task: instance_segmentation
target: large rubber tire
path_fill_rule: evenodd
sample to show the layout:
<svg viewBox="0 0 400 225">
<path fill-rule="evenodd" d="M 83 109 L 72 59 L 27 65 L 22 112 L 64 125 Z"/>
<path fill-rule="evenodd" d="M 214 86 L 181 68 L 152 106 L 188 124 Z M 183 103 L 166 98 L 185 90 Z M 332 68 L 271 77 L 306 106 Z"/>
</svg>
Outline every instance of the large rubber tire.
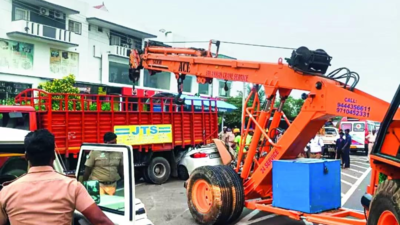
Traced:
<svg viewBox="0 0 400 225">
<path fill-rule="evenodd" d="M 171 173 L 171 169 L 170 164 L 167 159 L 166 159 L 162 157 L 156 157 L 151 160 L 151 161 L 147 168 L 147 173 L 148 177 L 152 183 L 157 184 L 162 184 L 168 181 L 169 178 Z"/>
<path fill-rule="evenodd" d="M 368 219 L 368 225 L 398 225 L 400 221 L 400 180 L 387 180 L 379 185 L 371 202 Z"/>
<path fill-rule="evenodd" d="M 178 175 L 179 179 L 183 180 L 187 180 L 189 177 L 188 171 L 187 170 L 185 166 L 181 165 L 178 168 Z"/>
<path fill-rule="evenodd" d="M 147 169 L 148 169 L 147 165 L 146 167 L 144 167 L 141 169 L 143 178 L 146 183 L 153 184 L 148 175 Z"/>
<path fill-rule="evenodd" d="M 221 165 L 223 166 L 218 166 L 218 170 L 219 168 L 224 173 L 227 180 L 230 185 L 231 183 L 232 203 L 232 207 L 231 214 L 228 220 L 228 223 L 234 223 L 241 215 L 243 211 L 245 200 L 244 190 L 243 183 L 241 178 L 232 167 Z"/>
<path fill-rule="evenodd" d="M 193 171 L 189 178 L 187 188 L 188 208 L 196 222 L 202 225 L 215 225 L 219 224 L 223 225 L 227 224 L 232 212 L 232 193 L 231 189 L 232 185 L 225 178 L 225 172 L 220 169 L 221 168 L 210 166 L 205 166 L 197 168 Z"/>
</svg>

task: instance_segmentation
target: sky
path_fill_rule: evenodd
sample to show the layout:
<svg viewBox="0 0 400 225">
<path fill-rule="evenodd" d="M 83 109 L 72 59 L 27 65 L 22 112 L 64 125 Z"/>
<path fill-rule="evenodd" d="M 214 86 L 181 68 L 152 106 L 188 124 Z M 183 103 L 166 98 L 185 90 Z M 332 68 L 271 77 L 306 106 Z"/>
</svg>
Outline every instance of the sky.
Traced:
<svg viewBox="0 0 400 225">
<path fill-rule="evenodd" d="M 305 46 L 311 49 L 323 49 L 333 57 L 330 68 L 328 72 L 340 67 L 346 67 L 358 73 L 361 77 L 357 88 L 384 100 L 390 102 L 400 82 L 400 72 L 398 68 L 400 64 L 400 9 L 400 0 L 336 0 L 332 1 L 300 0 L 273 1 L 269 0 L 249 0 L 245 1 L 233 0 L 204 0 L 200 1 L 184 0 L 103 0 L 111 14 L 116 14 L 133 26 L 137 26 L 157 35 L 164 35 L 158 31 L 164 29 L 184 37 L 188 41 L 207 41 L 211 39 L 236 42 L 280 46 L 295 48 Z M 244 60 L 275 62 L 281 57 L 289 57 L 292 50 L 280 50 L 276 49 L 225 44 L 221 44 L 220 53 Z M 94 5 L 102 4 L 102 0 L 82 0 Z M 193 47 L 202 47 L 207 48 L 207 44 L 193 44 Z"/>
</svg>

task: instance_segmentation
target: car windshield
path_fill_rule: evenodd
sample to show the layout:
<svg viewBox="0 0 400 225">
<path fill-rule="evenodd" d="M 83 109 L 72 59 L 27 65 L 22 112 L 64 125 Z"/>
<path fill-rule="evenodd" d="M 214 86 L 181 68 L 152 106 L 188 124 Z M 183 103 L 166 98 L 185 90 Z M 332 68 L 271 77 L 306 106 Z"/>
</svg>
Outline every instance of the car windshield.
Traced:
<svg viewBox="0 0 400 225">
<path fill-rule="evenodd" d="M 337 135 L 337 133 L 336 129 L 329 128 L 325 128 L 325 133 L 328 135 Z"/>
<path fill-rule="evenodd" d="M 81 162 L 78 168 L 79 173 L 77 179 L 85 185 L 85 182 L 92 181 L 98 181 L 100 190 L 100 198 L 97 203 L 103 210 L 115 212 L 123 214 L 125 209 L 125 186 L 123 178 L 124 169 L 123 158 L 123 152 L 113 151 L 101 151 L 97 150 L 89 151 L 85 150 L 82 155 Z"/>
</svg>

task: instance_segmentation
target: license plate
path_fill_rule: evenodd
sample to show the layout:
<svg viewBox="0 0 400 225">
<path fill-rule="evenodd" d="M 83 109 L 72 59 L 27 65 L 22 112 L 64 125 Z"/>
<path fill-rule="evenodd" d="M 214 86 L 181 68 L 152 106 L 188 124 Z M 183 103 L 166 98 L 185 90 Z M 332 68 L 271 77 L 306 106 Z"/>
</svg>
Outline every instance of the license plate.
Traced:
<svg viewBox="0 0 400 225">
<path fill-rule="evenodd" d="M 209 156 L 210 159 L 216 158 L 220 158 L 220 157 L 219 153 L 211 153 Z"/>
</svg>

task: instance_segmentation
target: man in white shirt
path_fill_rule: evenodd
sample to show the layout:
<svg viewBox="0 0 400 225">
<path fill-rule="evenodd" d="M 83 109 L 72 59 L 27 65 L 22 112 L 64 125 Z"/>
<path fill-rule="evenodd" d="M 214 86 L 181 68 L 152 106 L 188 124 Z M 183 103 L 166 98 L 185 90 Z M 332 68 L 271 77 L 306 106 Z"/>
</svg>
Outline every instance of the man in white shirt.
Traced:
<svg viewBox="0 0 400 225">
<path fill-rule="evenodd" d="M 318 132 L 317 135 L 313 138 L 310 141 L 308 145 L 310 148 L 310 158 L 315 158 L 320 159 L 322 155 L 322 149 L 324 145 L 323 141 Z"/>
<path fill-rule="evenodd" d="M 368 142 L 368 156 L 369 156 L 371 152 L 376 139 L 376 130 L 373 130 L 372 133 L 369 133 L 366 138 Z"/>
</svg>

